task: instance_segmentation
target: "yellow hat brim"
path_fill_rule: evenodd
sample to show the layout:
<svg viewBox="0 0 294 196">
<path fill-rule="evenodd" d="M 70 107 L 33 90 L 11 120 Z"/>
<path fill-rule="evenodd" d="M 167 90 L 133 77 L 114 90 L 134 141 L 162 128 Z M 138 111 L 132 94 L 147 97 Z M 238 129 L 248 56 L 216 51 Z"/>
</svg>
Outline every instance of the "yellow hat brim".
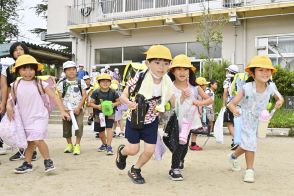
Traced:
<svg viewBox="0 0 294 196">
<path fill-rule="evenodd" d="M 253 64 L 248 64 L 246 68 L 245 69 L 246 72 L 249 73 L 250 73 L 250 68 L 260 68 L 271 69 L 272 71 L 272 73 L 276 73 L 277 71 L 277 69 L 275 67 L 267 65 Z"/>
<path fill-rule="evenodd" d="M 39 63 L 37 64 L 38 68 L 37 66 L 37 71 L 42 71 L 44 67 L 44 65 Z M 12 68 L 12 72 L 15 73 L 17 67 L 20 67 L 27 64 L 23 64 L 18 66 L 13 66 Z M 35 64 L 33 63 L 27 63 L 30 64 Z"/>
<path fill-rule="evenodd" d="M 182 68 L 188 68 L 192 70 L 194 73 L 196 70 L 196 69 L 192 64 L 190 65 L 177 64 L 173 64 L 169 67 L 169 71 L 170 70 L 177 67 Z"/>
</svg>

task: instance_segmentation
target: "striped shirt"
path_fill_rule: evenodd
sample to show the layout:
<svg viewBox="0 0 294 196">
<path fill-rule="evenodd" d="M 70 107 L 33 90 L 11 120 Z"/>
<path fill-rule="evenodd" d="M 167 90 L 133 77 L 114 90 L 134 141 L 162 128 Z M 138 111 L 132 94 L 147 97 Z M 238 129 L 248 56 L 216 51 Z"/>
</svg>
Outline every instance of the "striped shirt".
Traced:
<svg viewBox="0 0 294 196">
<path fill-rule="evenodd" d="M 145 117 L 144 124 L 149 124 L 153 122 L 159 114 L 159 112 L 154 108 L 157 106 L 161 99 L 161 96 L 160 96 L 153 99 L 150 101 L 146 100 L 148 101 L 148 111 L 146 113 Z M 135 77 L 130 79 L 126 84 L 130 90 L 129 93 L 133 92 L 135 88 L 139 78 L 139 74 L 136 74 Z M 128 110 L 128 114 L 127 116 L 129 121 L 131 121 L 131 110 Z M 154 81 L 149 81 L 152 82 Z"/>
</svg>

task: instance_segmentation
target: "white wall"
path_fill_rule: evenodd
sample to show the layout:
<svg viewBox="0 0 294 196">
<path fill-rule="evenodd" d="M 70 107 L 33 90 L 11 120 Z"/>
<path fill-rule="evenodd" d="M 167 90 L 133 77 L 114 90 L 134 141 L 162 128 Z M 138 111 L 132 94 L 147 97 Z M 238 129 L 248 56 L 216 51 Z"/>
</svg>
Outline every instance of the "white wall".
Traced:
<svg viewBox="0 0 294 196">
<path fill-rule="evenodd" d="M 48 9 L 47 28 L 47 32 L 48 34 L 52 34 L 63 33 L 68 32 L 67 23 L 67 18 L 68 20 L 67 13 L 67 7 L 69 4 L 70 6 L 72 2 L 67 0 L 49 0 L 48 3 Z"/>
</svg>

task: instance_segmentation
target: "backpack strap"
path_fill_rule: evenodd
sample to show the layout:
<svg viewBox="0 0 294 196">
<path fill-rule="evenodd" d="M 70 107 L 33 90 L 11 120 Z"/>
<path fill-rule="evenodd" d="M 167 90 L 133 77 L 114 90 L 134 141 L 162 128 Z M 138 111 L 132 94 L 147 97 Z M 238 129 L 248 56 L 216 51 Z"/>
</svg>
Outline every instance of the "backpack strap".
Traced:
<svg viewBox="0 0 294 196">
<path fill-rule="evenodd" d="M 11 91 L 11 95 L 15 105 L 17 101 L 16 92 L 17 88 L 21 80 L 20 78 L 19 80 L 15 80 L 15 81 L 12 86 Z"/>
<path fill-rule="evenodd" d="M 67 91 L 68 87 L 66 80 L 66 78 L 65 78 L 61 81 L 63 85 L 62 98 L 64 98 Z"/>
<path fill-rule="evenodd" d="M 143 72 L 139 73 L 139 77 L 137 82 L 133 85 L 128 88 L 129 99 L 131 98 L 129 97 L 134 97 L 136 95 L 140 88 L 142 83 L 145 76 L 148 71 L 147 69 L 145 72 Z M 131 93 L 130 90 L 132 86 L 133 86 L 136 85 L 133 91 Z"/>
<path fill-rule="evenodd" d="M 82 79 L 77 79 L 78 87 L 80 91 L 82 97 L 83 94 L 82 93 L 81 80 Z"/>
<path fill-rule="evenodd" d="M 37 84 L 37 86 L 39 94 L 41 95 L 45 94 L 45 90 L 42 84 L 42 80 L 39 78 L 37 78 L 37 82 L 36 80 Z"/>
</svg>

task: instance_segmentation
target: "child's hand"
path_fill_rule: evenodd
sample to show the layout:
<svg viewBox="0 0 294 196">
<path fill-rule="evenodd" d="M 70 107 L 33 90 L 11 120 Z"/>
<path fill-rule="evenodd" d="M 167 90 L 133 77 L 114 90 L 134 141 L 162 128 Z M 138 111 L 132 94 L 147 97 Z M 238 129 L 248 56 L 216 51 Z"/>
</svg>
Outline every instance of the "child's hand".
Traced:
<svg viewBox="0 0 294 196">
<path fill-rule="evenodd" d="M 186 98 L 191 96 L 192 94 L 192 92 L 188 89 L 182 91 L 182 96 L 184 96 Z"/>
<path fill-rule="evenodd" d="M 81 110 L 78 106 L 77 108 L 74 109 L 74 113 L 77 115 L 79 115 Z"/>
<path fill-rule="evenodd" d="M 97 109 L 101 111 L 102 111 L 102 107 L 100 103 L 98 106 L 97 104 Z"/>
<path fill-rule="evenodd" d="M 201 101 L 197 100 L 194 100 L 192 104 L 196 106 L 200 106 Z"/>
<path fill-rule="evenodd" d="M 70 120 L 70 116 L 67 112 L 63 111 L 65 112 L 61 112 L 62 119 L 65 120 Z"/>
<path fill-rule="evenodd" d="M 279 100 L 281 99 L 277 100 L 275 104 L 275 108 L 277 109 L 281 108 L 283 104 L 283 100 Z"/>
<path fill-rule="evenodd" d="M 13 120 L 14 120 L 14 111 L 11 105 L 9 103 L 6 108 L 7 115 L 10 121 Z"/>
<path fill-rule="evenodd" d="M 233 112 L 234 117 L 236 117 L 240 116 L 240 113 L 238 109 L 236 108 L 232 109 L 231 110 L 232 114 Z"/>
<path fill-rule="evenodd" d="M 132 110 L 137 108 L 137 103 L 135 102 L 129 101 L 127 104 L 128 108 Z"/>
</svg>

